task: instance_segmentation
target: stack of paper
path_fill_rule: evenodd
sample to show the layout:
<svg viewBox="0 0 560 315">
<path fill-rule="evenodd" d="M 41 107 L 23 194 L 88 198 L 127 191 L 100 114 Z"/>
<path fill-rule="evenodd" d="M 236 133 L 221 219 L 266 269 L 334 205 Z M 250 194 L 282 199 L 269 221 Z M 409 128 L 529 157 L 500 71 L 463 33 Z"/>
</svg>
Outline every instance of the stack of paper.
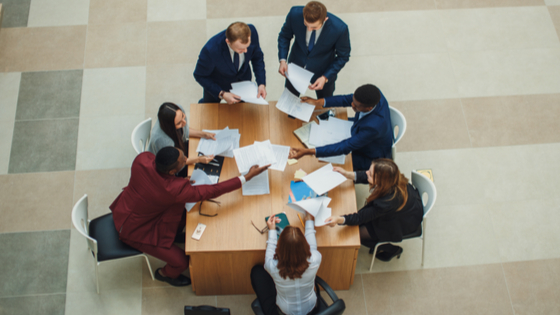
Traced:
<svg viewBox="0 0 560 315">
<path fill-rule="evenodd" d="M 193 186 L 204 185 L 211 185 L 213 184 L 212 180 L 208 177 L 208 175 L 201 170 L 194 170 L 191 176 L 190 180 L 195 182 L 191 185 Z M 187 203 L 186 202 L 185 207 L 188 213 L 192 208 L 193 208 L 196 203 L 196 202 L 192 203 Z"/>
<path fill-rule="evenodd" d="M 240 134 L 238 129 L 230 129 L 227 127 L 222 130 L 204 130 L 202 131 L 215 133 L 216 140 L 206 139 L 200 139 L 197 149 L 197 152 L 201 152 L 205 155 L 219 155 L 229 157 L 233 157 L 233 150 L 239 147 Z"/>
<path fill-rule="evenodd" d="M 286 146 L 271 144 L 270 140 L 265 140 L 267 141 L 260 142 L 256 141 L 254 142 L 255 144 L 259 143 L 270 144 L 276 160 L 276 163 L 273 163 L 269 168 L 273 170 L 284 171 L 285 168 L 287 163 L 289 154 L 290 148 L 289 146 Z"/>
<path fill-rule="evenodd" d="M 321 195 L 343 183 L 346 179 L 343 175 L 337 172 L 333 171 L 333 167 L 332 164 L 329 164 L 302 178 L 305 183 L 319 195 Z"/>
<path fill-rule="evenodd" d="M 311 125 L 309 136 L 309 142 L 315 146 L 323 146 L 340 142 L 351 137 L 351 128 L 353 124 L 351 121 L 343 120 L 331 117 L 327 120 L 320 120 L 320 125 Z M 320 160 L 331 163 L 340 164 L 344 164 L 345 160 L 345 155 L 337 155 L 339 156 L 317 158 Z"/>
<path fill-rule="evenodd" d="M 286 88 L 280 97 L 276 105 L 277 108 L 281 111 L 296 118 L 308 123 L 315 108 L 313 105 L 305 103 L 301 103 L 301 101 L 298 97 L 294 95 Z"/>
<path fill-rule="evenodd" d="M 268 105 L 268 102 L 261 97 L 257 97 L 258 95 L 258 87 L 256 83 L 251 81 L 242 81 L 231 84 L 232 88 L 229 92 L 237 95 L 241 97 L 242 100 L 246 102 L 251 103 L 262 105 Z"/>
<path fill-rule="evenodd" d="M 322 196 L 315 198 L 302 200 L 292 203 L 286 204 L 293 209 L 299 212 L 303 215 L 306 215 L 306 212 L 309 213 L 315 217 L 315 226 L 322 226 L 326 224 L 325 220 L 330 217 L 332 213 L 332 209 L 327 207 L 331 200 L 331 198 Z"/>
<path fill-rule="evenodd" d="M 305 94 L 312 78 L 314 74 L 311 72 L 293 63 L 288 63 L 288 70 L 286 76 L 294 88 L 301 94 Z"/>
<path fill-rule="evenodd" d="M 248 171 L 253 165 L 257 165 L 260 167 L 270 164 L 274 164 L 277 162 L 272 146 L 269 142 L 261 142 L 263 143 L 258 143 L 237 149 L 232 150 L 240 173 L 244 173 Z"/>
<path fill-rule="evenodd" d="M 305 124 L 301 127 L 297 129 L 293 132 L 296 137 L 304 144 L 306 148 L 315 148 L 315 146 L 309 143 L 309 137 L 310 131 L 313 125 L 317 125 L 316 121 L 312 121 L 311 123 Z"/>
<path fill-rule="evenodd" d="M 269 182 L 268 169 L 245 183 L 242 187 L 242 193 L 244 196 L 257 195 L 270 194 Z"/>
</svg>

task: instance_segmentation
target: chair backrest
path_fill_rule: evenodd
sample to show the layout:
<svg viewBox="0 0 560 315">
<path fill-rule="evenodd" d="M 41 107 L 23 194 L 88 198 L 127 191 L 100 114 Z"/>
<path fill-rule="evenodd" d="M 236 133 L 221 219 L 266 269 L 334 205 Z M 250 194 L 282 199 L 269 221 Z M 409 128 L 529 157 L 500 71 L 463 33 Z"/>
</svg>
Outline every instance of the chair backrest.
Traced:
<svg viewBox="0 0 560 315">
<path fill-rule="evenodd" d="M 394 139 L 392 147 L 392 159 L 395 160 L 396 154 L 396 145 L 402 138 L 406 130 L 407 126 L 406 120 L 404 116 L 400 111 L 390 106 L 389 105 L 391 124 L 394 136 Z"/>
<path fill-rule="evenodd" d="M 152 120 L 153 119 L 149 118 L 137 125 L 134 129 L 132 133 L 131 140 L 133 147 L 138 154 L 145 151 L 150 139 L 150 135 L 152 126 Z"/>
<path fill-rule="evenodd" d="M 89 229 L 88 208 L 88 197 L 86 193 L 74 206 L 72 212 L 72 222 L 77 231 L 85 237 L 87 241 L 89 249 L 93 251 L 95 257 L 97 257 L 98 248 L 97 245 L 97 241 L 89 235 Z"/>
<path fill-rule="evenodd" d="M 436 200 L 437 195 L 437 191 L 435 185 L 429 178 L 422 174 L 413 170 L 411 176 L 411 182 L 418 190 L 423 202 L 424 217 L 426 217 L 429 212 L 432 208 Z M 427 200 L 423 200 L 425 195 L 427 196 Z"/>
</svg>

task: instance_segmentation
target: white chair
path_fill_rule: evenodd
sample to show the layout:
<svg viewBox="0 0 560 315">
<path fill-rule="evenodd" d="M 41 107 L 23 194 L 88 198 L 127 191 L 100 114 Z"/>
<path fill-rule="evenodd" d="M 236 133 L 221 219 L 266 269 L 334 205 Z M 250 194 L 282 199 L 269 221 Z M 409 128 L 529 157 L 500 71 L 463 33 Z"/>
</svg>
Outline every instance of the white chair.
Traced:
<svg viewBox="0 0 560 315">
<path fill-rule="evenodd" d="M 114 225 L 112 213 L 107 214 L 90 221 L 88 218 L 88 196 L 86 194 L 76 203 L 72 211 L 72 221 L 75 228 L 86 238 L 89 249 L 93 255 L 95 266 L 97 293 L 99 294 L 98 266 L 102 262 L 119 259 L 143 256 L 146 260 L 152 280 L 154 280 L 152 269 L 147 256 L 143 253 L 131 247 L 119 240 L 119 235 Z"/>
<path fill-rule="evenodd" d="M 394 136 L 394 141 L 392 147 L 392 159 L 395 160 L 396 158 L 396 144 L 400 141 L 403 136 L 405 132 L 407 127 L 407 123 L 405 117 L 400 111 L 390 106 L 389 105 L 391 124 Z"/>
<path fill-rule="evenodd" d="M 146 151 L 146 149 L 150 139 L 150 135 L 152 127 L 152 120 L 153 119 L 149 118 L 137 125 L 134 129 L 132 133 L 131 139 L 132 145 L 135 150 L 138 154 Z"/>
<path fill-rule="evenodd" d="M 425 245 L 424 232 L 426 227 L 427 217 L 428 214 L 433 207 L 437 196 L 437 191 L 433 182 L 426 176 L 413 170 L 411 176 L 412 185 L 415 186 L 419 193 L 423 203 L 423 219 L 422 223 L 416 231 L 408 235 L 403 236 L 403 241 L 409 239 L 420 238 L 422 241 L 422 260 L 421 264 L 423 267 L 424 261 L 424 253 Z M 402 243 L 400 242 L 378 242 L 374 249 L 372 261 L 369 270 L 371 271 L 374 264 L 378 247 L 383 244 Z"/>
</svg>

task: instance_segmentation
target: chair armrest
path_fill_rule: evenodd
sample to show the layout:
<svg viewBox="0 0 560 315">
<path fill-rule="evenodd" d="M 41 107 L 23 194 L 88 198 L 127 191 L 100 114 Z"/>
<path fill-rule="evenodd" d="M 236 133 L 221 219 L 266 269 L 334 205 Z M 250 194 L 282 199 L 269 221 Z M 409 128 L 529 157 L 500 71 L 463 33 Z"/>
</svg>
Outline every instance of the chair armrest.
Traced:
<svg viewBox="0 0 560 315">
<path fill-rule="evenodd" d="M 336 296 L 336 294 L 325 281 L 318 276 L 316 276 L 315 281 L 315 283 L 323 288 L 323 289 L 329 296 L 333 302 L 333 303 L 340 299 Z"/>
</svg>

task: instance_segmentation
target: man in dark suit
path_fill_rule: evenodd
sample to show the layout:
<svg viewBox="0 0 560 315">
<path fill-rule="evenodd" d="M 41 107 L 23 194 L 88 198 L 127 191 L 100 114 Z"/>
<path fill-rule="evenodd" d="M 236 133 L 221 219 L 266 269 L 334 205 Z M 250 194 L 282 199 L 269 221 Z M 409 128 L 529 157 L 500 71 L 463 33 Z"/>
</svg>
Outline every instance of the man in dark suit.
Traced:
<svg viewBox="0 0 560 315">
<path fill-rule="evenodd" d="M 228 92 L 231 88 L 231 83 L 250 80 L 252 79 L 251 70 L 249 65 L 250 60 L 258 86 L 258 96 L 266 98 L 266 79 L 263 53 L 259 44 L 258 34 L 255 27 L 241 22 L 234 22 L 226 30 L 219 33 L 210 39 L 201 50 L 193 75 L 196 80 L 203 88 L 203 98 L 199 100 L 199 103 L 217 103 L 223 98 L 229 105 L 241 101 L 240 97 Z"/>
<path fill-rule="evenodd" d="M 248 180 L 266 170 L 268 166 L 261 167 L 253 166 L 246 175 L 230 179 L 214 185 L 192 186 L 189 179 L 173 176 L 186 165 L 186 158 L 182 151 L 172 147 L 165 147 L 158 152 L 156 157 L 152 152 L 145 152 L 138 155 L 133 162 L 131 170 L 131 177 L 128 185 L 110 206 L 119 238 L 125 243 L 139 250 L 162 260 L 167 263 L 164 267 L 155 271 L 155 278 L 175 286 L 185 286 L 191 283 L 190 278 L 180 274 L 187 269 L 189 264 L 188 257 L 180 247 L 173 245 L 174 241 L 184 243 L 186 234 L 182 233 L 186 223 L 185 203 L 211 199 L 240 188 Z"/>
<path fill-rule="evenodd" d="M 356 113 L 353 124 L 351 128 L 351 137 L 340 142 L 312 149 L 296 148 L 291 149 L 289 158 L 293 158 L 298 159 L 303 156 L 308 155 L 314 155 L 318 157 L 326 157 L 352 153 L 352 157 L 353 167 L 355 171 L 362 170 L 368 170 L 372 160 L 379 158 L 391 158 L 391 149 L 393 141 L 393 133 L 392 129 L 388 102 L 379 89 L 375 85 L 367 84 L 357 88 L 354 94 L 336 96 L 317 100 L 306 97 L 302 97 L 302 102 L 306 102 L 314 105 L 319 108 L 328 107 L 347 107 L 351 106 Z"/>
<path fill-rule="evenodd" d="M 326 8 L 321 2 L 311 1 L 305 7 L 297 6 L 292 7 L 279 34 L 278 41 L 279 58 L 280 62 L 279 73 L 285 76 L 288 67 L 287 62 L 296 64 L 314 73 L 311 82 L 310 89 L 315 90 L 318 98 L 322 98 L 332 96 L 335 88 L 335 83 L 338 73 L 349 60 L 351 50 L 348 27 L 344 22 L 334 15 L 327 12 Z M 291 86 L 290 82 L 286 79 L 286 87 L 296 95 L 300 94 Z M 291 40 L 295 35 L 295 39 L 288 58 L 288 52 Z"/>
</svg>

